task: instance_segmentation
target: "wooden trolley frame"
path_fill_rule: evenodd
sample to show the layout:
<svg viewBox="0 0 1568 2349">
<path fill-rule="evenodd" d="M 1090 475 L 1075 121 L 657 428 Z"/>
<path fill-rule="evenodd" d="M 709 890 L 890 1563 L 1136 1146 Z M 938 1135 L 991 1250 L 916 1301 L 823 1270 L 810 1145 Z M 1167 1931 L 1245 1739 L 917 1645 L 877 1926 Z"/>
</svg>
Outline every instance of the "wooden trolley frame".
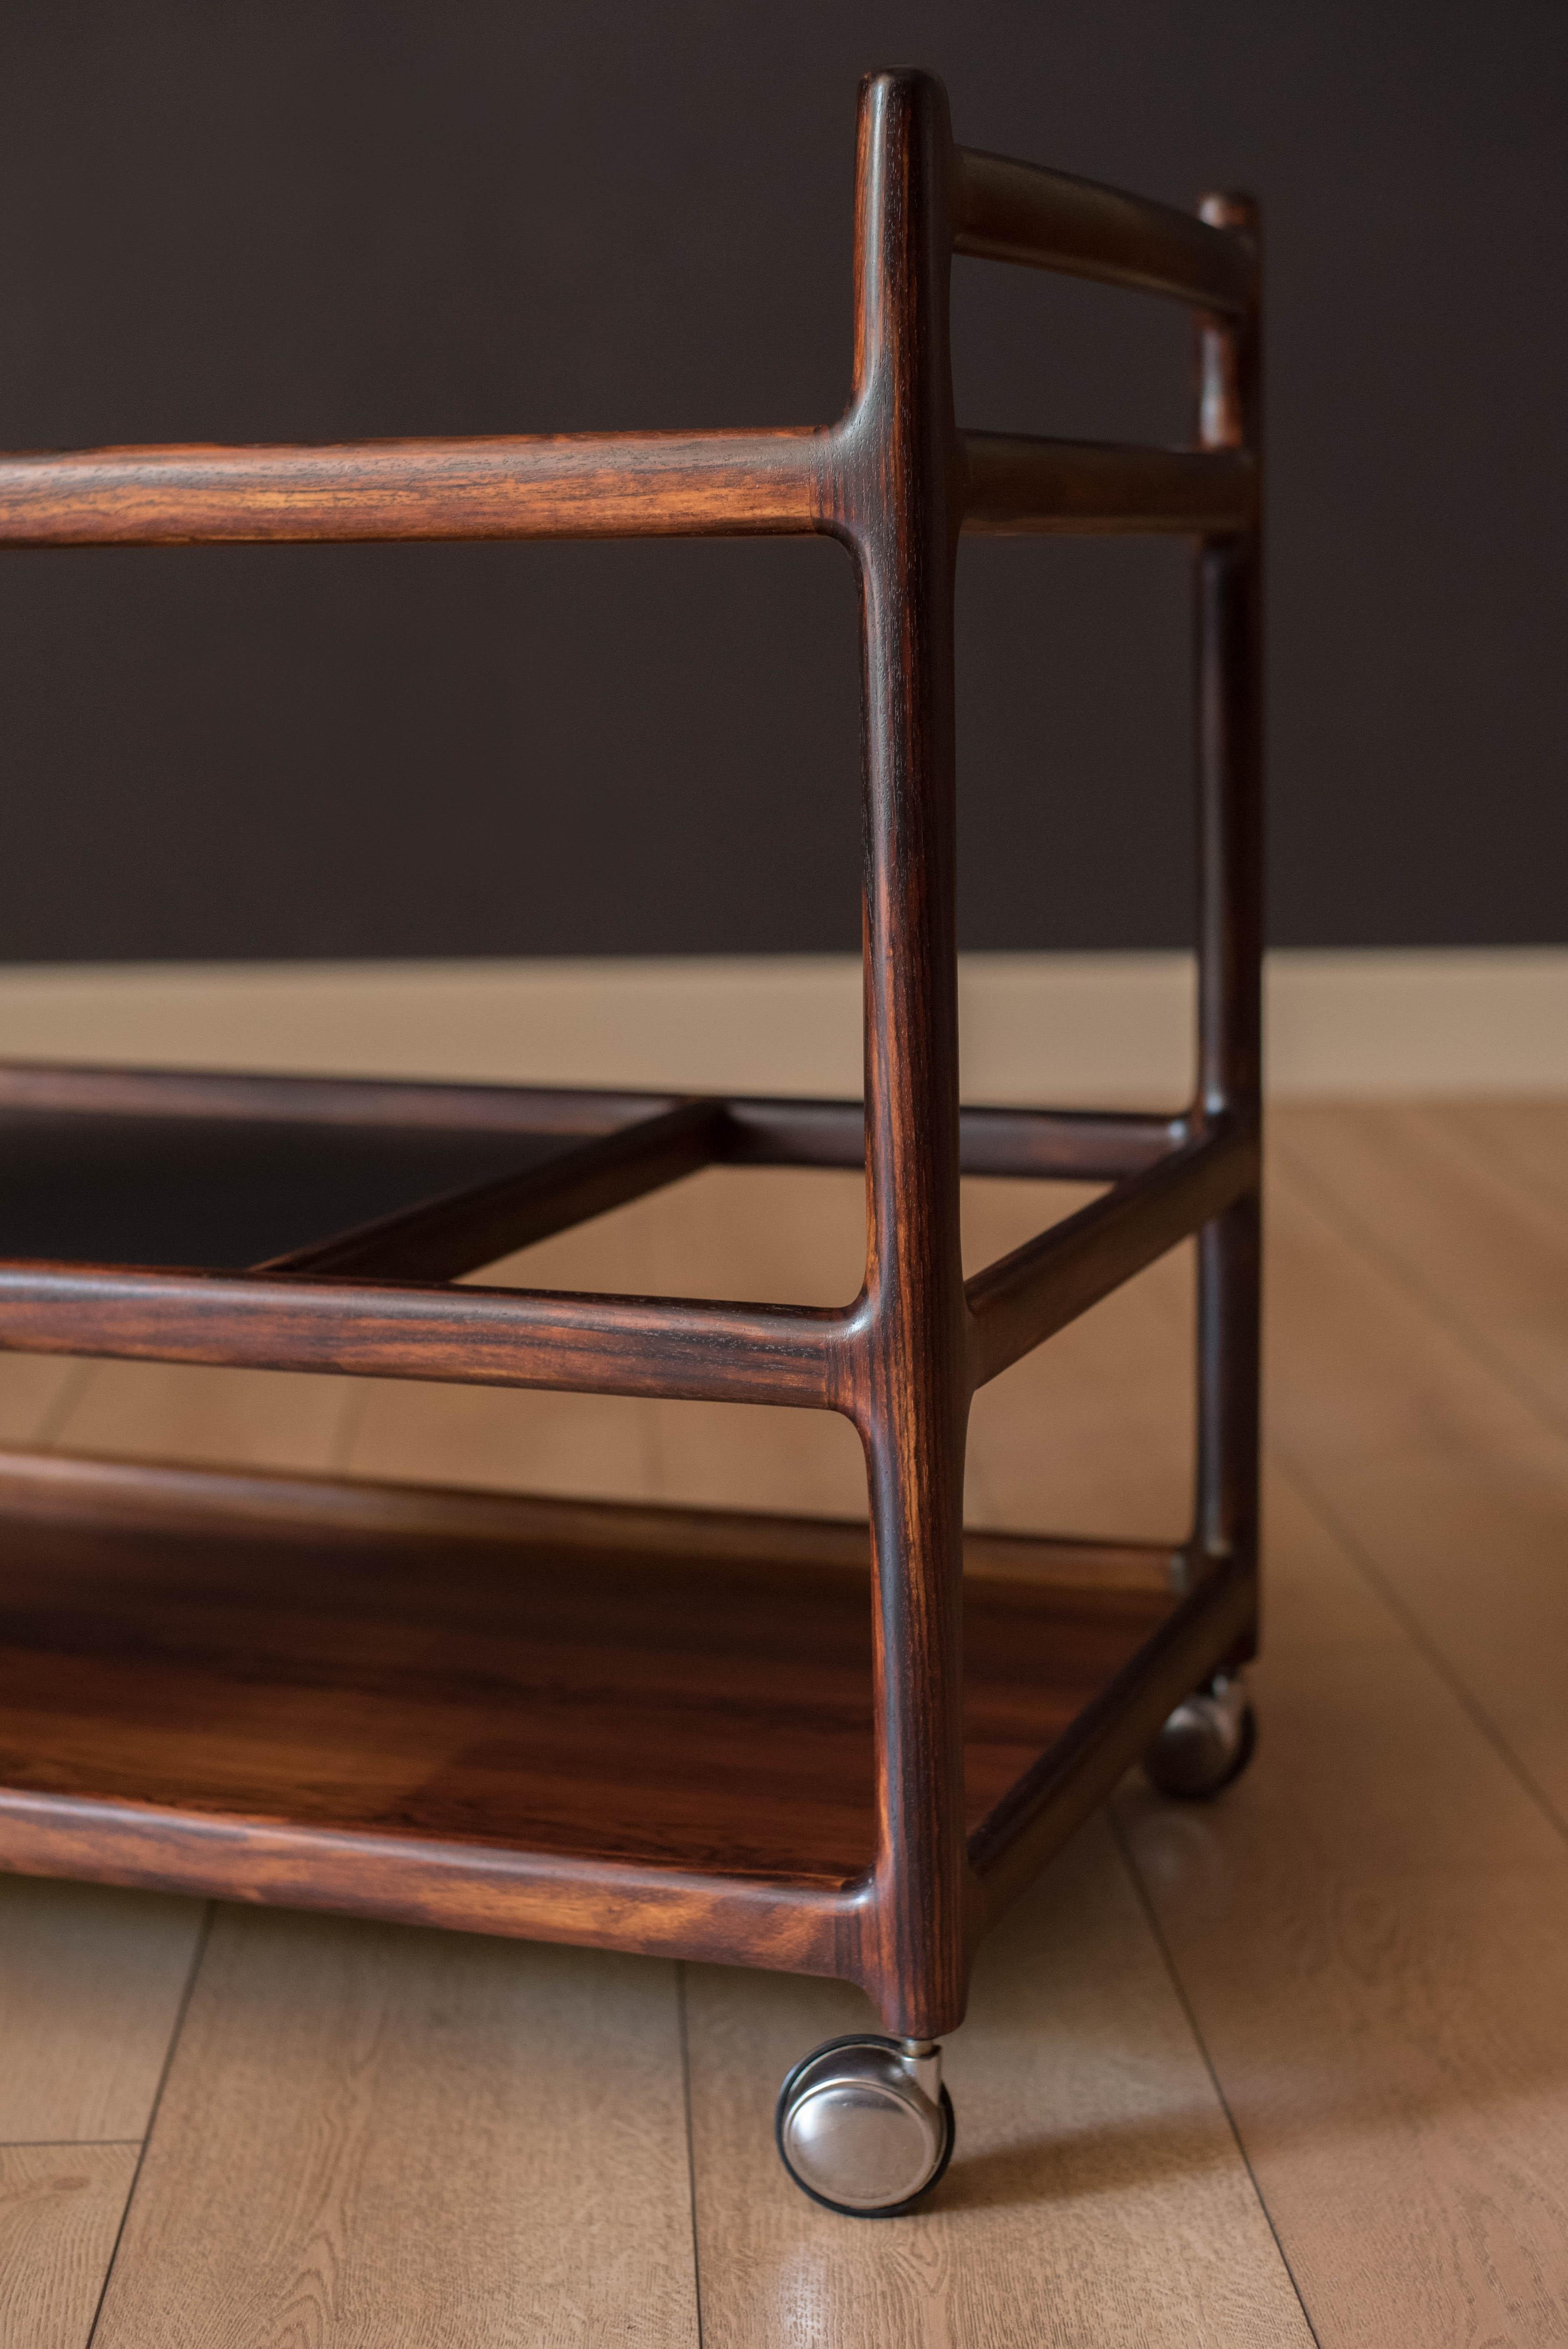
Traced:
<svg viewBox="0 0 1568 2349">
<path fill-rule="evenodd" d="M 923 2041 L 960 2021 L 975 1938 L 1203 1677 L 1252 1653 L 1257 1600 L 1261 712 L 1255 223 L 1243 200 L 1211 197 L 1197 217 L 952 144 L 941 84 L 905 70 L 868 78 L 859 104 L 854 394 L 830 429 L 410 441 L 315 448 L 142 448 L 0 459 L 0 543 L 17 546 L 826 533 L 850 548 L 861 580 L 865 694 L 865 1104 L 10 1065 L 0 1075 L 0 1123 L 78 1139 L 151 1120 L 162 1136 L 289 1128 L 526 1138 L 528 1162 L 239 1272 L 17 1258 L 0 1264 L 0 1343 L 11 1349 L 823 1408 L 852 1420 L 868 1458 L 871 1534 L 851 1525 L 485 1497 L 12 1454 L 0 1462 L 8 1563 L 0 1609 L 0 1866 L 847 1976 L 868 1988 L 892 2032 Z M 1178 533 L 1197 543 L 1200 1084 L 1184 1115 L 959 1108 L 956 1040 L 953 602 L 959 532 Z M 972 1393 L 1186 1236 L 1199 1235 L 1199 1433 L 1195 1524 L 1180 1551 L 971 1535 L 964 1573 L 963 1457 Z M 954 423 L 947 287 L 954 252 L 1058 270 L 1185 301 L 1196 310 L 1197 446 L 1176 452 L 967 432 Z M 714 1163 L 866 1167 L 870 1240 L 861 1294 L 834 1311 L 459 1285 L 505 1253 Z M 1095 1202 L 965 1283 L 958 1247 L 960 1174 L 1104 1181 Z"/>
</svg>

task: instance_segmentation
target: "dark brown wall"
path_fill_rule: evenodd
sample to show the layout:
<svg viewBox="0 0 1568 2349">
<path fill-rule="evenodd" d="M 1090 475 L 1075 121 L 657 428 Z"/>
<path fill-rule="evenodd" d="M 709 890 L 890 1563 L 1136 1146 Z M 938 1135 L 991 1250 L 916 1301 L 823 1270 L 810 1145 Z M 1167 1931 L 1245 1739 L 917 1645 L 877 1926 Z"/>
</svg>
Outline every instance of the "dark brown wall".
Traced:
<svg viewBox="0 0 1568 2349">
<path fill-rule="evenodd" d="M 846 393 L 853 85 L 866 66 L 913 58 L 945 74 L 959 137 L 1186 202 L 1205 184 L 1254 185 L 1267 208 L 1272 278 L 1274 934 L 1284 944 L 1536 941 L 1565 938 L 1564 684 L 1568 14 L 1557 1 L 992 0 L 991 5 L 538 4 L 11 0 L 0 31 L 0 445 L 825 420 Z M 13 958 L 831 949 L 855 944 L 857 661 L 849 566 L 835 547 L 795 543 L 69 554 L 0 557 L 7 853 L 0 864 L 0 955 Z M 996 543 L 965 550 L 961 581 L 965 940 L 987 947 L 1165 946 L 1186 936 L 1184 557 L 1173 549 Z M 1183 430 L 1183 322 L 1155 305 L 960 263 L 955 305 L 965 421 L 1118 437 Z"/>
</svg>

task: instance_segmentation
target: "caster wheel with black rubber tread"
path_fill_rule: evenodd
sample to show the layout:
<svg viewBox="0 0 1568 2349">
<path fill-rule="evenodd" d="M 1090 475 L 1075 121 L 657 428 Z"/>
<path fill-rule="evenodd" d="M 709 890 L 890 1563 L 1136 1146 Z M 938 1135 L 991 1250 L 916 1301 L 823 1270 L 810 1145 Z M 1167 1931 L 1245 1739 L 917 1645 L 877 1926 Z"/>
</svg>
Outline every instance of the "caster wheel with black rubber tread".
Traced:
<svg viewBox="0 0 1568 2349">
<path fill-rule="evenodd" d="M 904 2214 L 929 2194 L 947 2168 L 955 2137 L 953 2105 L 940 2076 L 940 2048 L 866 2033 L 828 2042 L 800 2060 L 781 2085 L 776 2114 L 776 2140 L 785 2169 L 806 2194 L 823 2207 L 846 2216 L 885 2219 Z"/>
</svg>

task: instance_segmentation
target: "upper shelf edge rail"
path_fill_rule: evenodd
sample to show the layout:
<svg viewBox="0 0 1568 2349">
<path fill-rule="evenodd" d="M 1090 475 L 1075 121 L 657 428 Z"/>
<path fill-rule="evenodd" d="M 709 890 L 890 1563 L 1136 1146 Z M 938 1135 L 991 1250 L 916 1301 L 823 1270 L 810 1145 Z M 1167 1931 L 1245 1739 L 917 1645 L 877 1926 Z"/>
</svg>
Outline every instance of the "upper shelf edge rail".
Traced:
<svg viewBox="0 0 1568 2349">
<path fill-rule="evenodd" d="M 0 546 L 397 541 L 807 533 L 830 526 L 828 429 L 810 427 L 769 430 L 415 439 L 313 446 L 153 446 L 0 456 Z"/>
<path fill-rule="evenodd" d="M 1249 242 L 1179 210 L 1088 181 L 978 150 L 955 150 L 953 200 L 955 253 L 1044 268 L 1175 298 L 1235 315 L 1250 307 L 1255 260 Z"/>
<path fill-rule="evenodd" d="M 841 1391 L 855 1334 L 854 1309 L 369 1279 L 263 1270 L 244 1273 L 0 1258 L 0 1344 L 9 1350 L 329 1372 L 682 1400 L 736 1401 L 827 1409 L 846 1408 Z"/>
</svg>

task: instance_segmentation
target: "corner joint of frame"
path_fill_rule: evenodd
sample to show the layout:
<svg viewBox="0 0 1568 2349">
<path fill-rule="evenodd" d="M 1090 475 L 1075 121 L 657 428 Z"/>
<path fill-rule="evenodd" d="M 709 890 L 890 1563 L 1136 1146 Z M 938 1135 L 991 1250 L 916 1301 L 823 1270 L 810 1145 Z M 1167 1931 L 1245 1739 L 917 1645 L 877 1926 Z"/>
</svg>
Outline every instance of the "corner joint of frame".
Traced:
<svg viewBox="0 0 1568 2349">
<path fill-rule="evenodd" d="M 823 433 L 823 456 L 820 471 L 820 530 L 845 546 L 861 568 L 872 559 L 875 535 L 874 519 L 880 505 L 873 487 L 880 436 L 877 415 L 880 404 L 875 377 L 867 384 L 859 386 L 841 417 Z"/>
<path fill-rule="evenodd" d="M 830 1321 L 827 1342 L 826 1382 L 828 1405 L 849 1419 L 864 1439 L 871 1433 L 873 1421 L 872 1364 L 878 1314 L 870 1288 L 863 1287 L 854 1302 Z"/>
</svg>

